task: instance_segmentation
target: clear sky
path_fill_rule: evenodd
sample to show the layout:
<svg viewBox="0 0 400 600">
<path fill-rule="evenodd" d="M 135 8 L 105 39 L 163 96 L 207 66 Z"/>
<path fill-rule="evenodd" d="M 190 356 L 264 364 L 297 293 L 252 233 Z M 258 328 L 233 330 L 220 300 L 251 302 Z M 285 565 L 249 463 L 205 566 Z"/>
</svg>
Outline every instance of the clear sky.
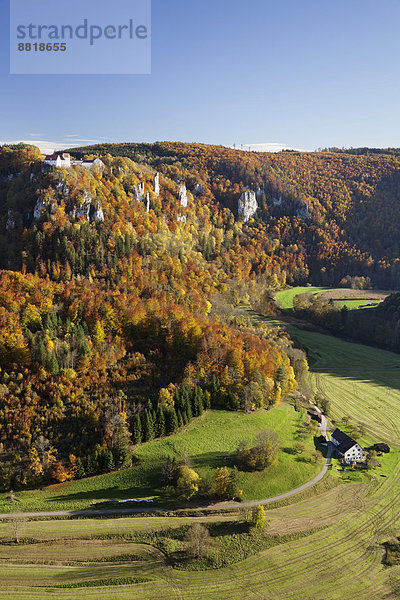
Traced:
<svg viewBox="0 0 400 600">
<path fill-rule="evenodd" d="M 0 140 L 49 140 L 69 144 L 67 140 L 135 141 L 178 140 L 233 145 L 277 142 L 292 147 L 312 150 L 321 146 L 400 146 L 399 100 L 400 96 L 400 0 L 152 0 L 152 74 L 103 76 L 9 75 L 9 0 L 0 0 Z"/>
</svg>

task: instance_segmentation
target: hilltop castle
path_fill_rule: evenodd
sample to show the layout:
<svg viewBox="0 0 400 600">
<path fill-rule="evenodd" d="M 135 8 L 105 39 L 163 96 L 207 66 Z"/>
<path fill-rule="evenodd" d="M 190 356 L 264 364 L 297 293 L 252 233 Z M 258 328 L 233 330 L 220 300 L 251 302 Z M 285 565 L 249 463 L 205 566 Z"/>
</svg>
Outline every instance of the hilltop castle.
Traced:
<svg viewBox="0 0 400 600">
<path fill-rule="evenodd" d="M 89 169 L 100 168 L 100 169 L 104 167 L 104 163 L 98 158 L 91 160 L 72 160 L 70 154 L 66 153 L 59 154 L 55 153 L 51 155 L 46 155 L 44 160 L 44 164 L 50 167 L 53 167 L 61 169 L 68 169 L 72 166 L 80 166 Z"/>
</svg>

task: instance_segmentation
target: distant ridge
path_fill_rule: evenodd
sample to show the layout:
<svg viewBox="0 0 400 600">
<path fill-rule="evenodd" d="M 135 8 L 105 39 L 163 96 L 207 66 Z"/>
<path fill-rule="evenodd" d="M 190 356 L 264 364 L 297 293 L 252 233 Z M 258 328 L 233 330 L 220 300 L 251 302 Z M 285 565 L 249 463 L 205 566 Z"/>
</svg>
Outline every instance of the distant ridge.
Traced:
<svg viewBox="0 0 400 600">
<path fill-rule="evenodd" d="M 265 143 L 261 143 L 239 144 L 235 144 L 232 148 L 237 150 L 257 152 L 280 152 L 284 150 L 290 150 L 302 152 L 307 152 L 308 150 L 297 148 L 288 145 L 275 142 L 269 142 Z"/>
</svg>

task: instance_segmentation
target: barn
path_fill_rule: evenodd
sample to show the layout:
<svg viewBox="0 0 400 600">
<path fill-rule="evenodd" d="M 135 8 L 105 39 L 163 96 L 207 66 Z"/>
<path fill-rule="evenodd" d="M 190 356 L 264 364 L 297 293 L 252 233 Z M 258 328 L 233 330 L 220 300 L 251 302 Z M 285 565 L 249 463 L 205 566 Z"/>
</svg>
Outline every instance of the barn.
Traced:
<svg viewBox="0 0 400 600">
<path fill-rule="evenodd" d="M 378 452 L 387 453 L 391 452 L 390 451 L 390 447 L 385 443 L 376 443 L 373 448 Z"/>
</svg>

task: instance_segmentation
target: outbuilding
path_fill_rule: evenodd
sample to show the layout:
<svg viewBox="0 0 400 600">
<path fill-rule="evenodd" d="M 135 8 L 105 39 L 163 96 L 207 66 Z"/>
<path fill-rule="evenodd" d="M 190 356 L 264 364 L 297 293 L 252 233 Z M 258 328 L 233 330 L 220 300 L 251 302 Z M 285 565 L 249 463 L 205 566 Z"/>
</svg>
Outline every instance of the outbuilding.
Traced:
<svg viewBox="0 0 400 600">
<path fill-rule="evenodd" d="M 390 451 L 390 447 L 385 443 L 377 443 L 372 447 L 378 452 L 385 453 L 389 453 Z"/>
</svg>

